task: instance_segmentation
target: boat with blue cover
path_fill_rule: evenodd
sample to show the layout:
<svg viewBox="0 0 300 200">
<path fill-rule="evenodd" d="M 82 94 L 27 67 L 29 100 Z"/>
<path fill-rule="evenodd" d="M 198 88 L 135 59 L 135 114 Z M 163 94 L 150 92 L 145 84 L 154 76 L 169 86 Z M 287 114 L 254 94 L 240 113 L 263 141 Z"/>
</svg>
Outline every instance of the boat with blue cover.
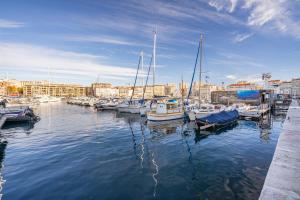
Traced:
<svg viewBox="0 0 300 200">
<path fill-rule="evenodd" d="M 239 116 L 239 114 L 237 110 L 231 110 L 229 111 L 223 111 L 216 113 L 211 114 L 207 116 L 198 118 L 196 120 L 196 124 L 197 124 L 199 128 L 203 126 L 206 126 L 211 129 L 217 129 L 225 127 L 230 125 L 234 123 L 238 120 Z"/>
</svg>

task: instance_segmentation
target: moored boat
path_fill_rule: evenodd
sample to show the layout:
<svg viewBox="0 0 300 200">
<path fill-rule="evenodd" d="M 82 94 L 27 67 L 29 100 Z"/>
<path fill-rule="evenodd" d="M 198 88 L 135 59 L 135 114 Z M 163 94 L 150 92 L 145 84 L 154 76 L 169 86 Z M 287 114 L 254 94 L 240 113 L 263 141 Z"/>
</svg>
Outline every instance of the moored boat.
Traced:
<svg viewBox="0 0 300 200">
<path fill-rule="evenodd" d="M 199 128 L 200 128 L 203 126 L 207 126 L 207 128 L 212 129 L 217 129 L 225 127 L 230 125 L 234 123 L 238 120 L 239 116 L 239 115 L 238 111 L 234 109 L 234 110 L 227 111 L 223 111 L 216 113 L 211 114 L 207 116 L 199 118 L 196 119 L 196 123 Z"/>
<path fill-rule="evenodd" d="M 184 118 L 184 114 L 183 110 L 179 105 L 178 100 L 174 99 L 170 99 L 168 100 L 164 100 L 160 102 L 157 103 L 156 109 L 155 111 L 151 111 L 147 113 L 147 120 L 152 121 L 165 121 L 178 119 L 182 119 Z"/>
</svg>

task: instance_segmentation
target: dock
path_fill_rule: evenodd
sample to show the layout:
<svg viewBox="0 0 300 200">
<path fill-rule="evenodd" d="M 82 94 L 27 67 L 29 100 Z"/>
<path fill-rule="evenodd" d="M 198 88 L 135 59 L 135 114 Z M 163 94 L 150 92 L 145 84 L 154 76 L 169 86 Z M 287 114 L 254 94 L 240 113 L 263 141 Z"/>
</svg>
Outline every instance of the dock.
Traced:
<svg viewBox="0 0 300 200">
<path fill-rule="evenodd" d="M 282 200 L 286 199 L 293 200 L 300 200 L 300 100 L 293 100 L 288 110 L 281 135 L 279 137 L 275 152 L 269 169 L 266 177 L 264 185 L 259 198 L 261 200 Z"/>
</svg>

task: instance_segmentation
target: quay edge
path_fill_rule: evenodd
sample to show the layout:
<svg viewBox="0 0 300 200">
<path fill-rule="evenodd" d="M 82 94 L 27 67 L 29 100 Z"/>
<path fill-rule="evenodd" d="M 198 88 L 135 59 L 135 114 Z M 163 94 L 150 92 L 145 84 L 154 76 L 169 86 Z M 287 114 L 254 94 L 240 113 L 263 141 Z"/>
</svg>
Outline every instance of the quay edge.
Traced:
<svg viewBox="0 0 300 200">
<path fill-rule="evenodd" d="M 300 100 L 293 100 L 288 110 L 286 118 L 284 123 L 282 132 L 279 138 L 273 158 L 265 180 L 263 188 L 260 195 L 259 200 L 300 200 Z"/>
</svg>

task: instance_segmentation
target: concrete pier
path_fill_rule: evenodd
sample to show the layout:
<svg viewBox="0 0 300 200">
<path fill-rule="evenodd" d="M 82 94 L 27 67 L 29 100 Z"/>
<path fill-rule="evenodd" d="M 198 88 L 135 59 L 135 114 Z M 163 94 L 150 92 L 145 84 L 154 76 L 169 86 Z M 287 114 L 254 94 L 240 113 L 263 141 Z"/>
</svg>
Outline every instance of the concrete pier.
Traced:
<svg viewBox="0 0 300 200">
<path fill-rule="evenodd" d="M 277 146 L 274 154 L 273 159 L 271 164 L 262 190 L 260 196 L 259 200 L 300 200 L 300 102 L 296 100 L 293 100 L 290 106 L 284 123 L 282 132 L 278 140 Z"/>
</svg>

